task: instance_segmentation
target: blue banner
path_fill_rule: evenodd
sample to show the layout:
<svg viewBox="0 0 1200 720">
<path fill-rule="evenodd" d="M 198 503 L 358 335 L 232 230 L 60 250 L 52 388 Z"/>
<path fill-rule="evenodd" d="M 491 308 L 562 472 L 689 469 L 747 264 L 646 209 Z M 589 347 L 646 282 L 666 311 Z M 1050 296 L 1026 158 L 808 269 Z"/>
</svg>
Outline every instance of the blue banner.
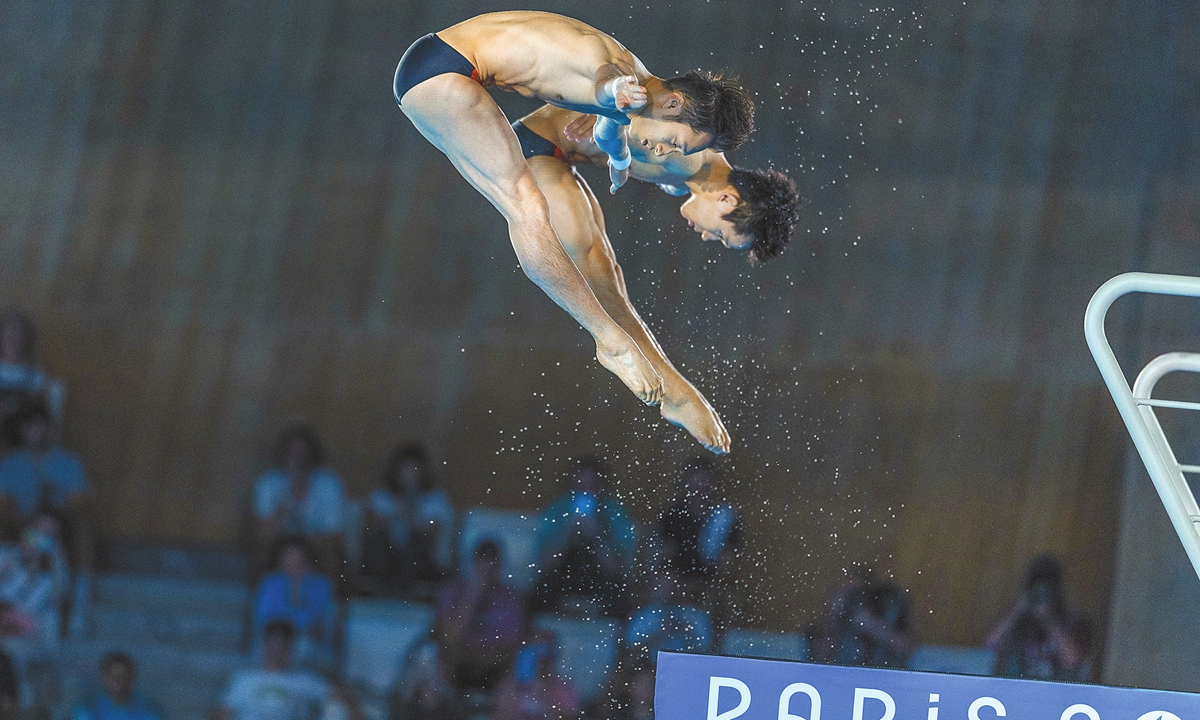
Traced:
<svg viewBox="0 0 1200 720">
<path fill-rule="evenodd" d="M 655 720 L 999 720 L 1200 720 L 1200 695 L 1162 691 L 906 671 L 847 667 L 663 652 L 658 655 L 655 701 Z"/>
</svg>

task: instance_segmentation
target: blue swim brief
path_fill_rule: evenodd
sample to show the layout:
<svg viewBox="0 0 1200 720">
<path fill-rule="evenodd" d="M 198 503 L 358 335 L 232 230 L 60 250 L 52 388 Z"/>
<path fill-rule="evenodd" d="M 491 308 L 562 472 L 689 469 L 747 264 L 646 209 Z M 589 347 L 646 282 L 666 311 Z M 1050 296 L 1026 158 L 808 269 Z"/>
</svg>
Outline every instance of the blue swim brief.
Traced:
<svg viewBox="0 0 1200 720">
<path fill-rule="evenodd" d="M 566 154 L 550 140 L 546 139 L 532 131 L 520 121 L 512 122 L 512 127 L 519 141 L 523 156 L 527 159 L 537 156 L 544 156 L 553 157 L 566 162 Z"/>
<path fill-rule="evenodd" d="M 400 60 L 394 78 L 394 96 L 398 105 L 406 93 L 416 85 L 435 76 L 447 73 L 457 73 L 480 82 L 480 77 L 475 67 L 461 54 L 435 34 L 431 33 L 420 38 L 409 47 Z"/>
</svg>

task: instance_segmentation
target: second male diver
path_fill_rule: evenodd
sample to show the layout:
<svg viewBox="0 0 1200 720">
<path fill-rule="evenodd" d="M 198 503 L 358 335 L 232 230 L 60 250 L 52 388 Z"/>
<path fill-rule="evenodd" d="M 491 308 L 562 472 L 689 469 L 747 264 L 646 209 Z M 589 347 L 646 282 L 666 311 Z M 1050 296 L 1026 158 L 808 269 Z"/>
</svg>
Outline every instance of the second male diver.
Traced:
<svg viewBox="0 0 1200 720">
<path fill-rule="evenodd" d="M 536 183 L 548 201 L 550 220 L 561 242 L 605 311 L 631 336 L 663 381 L 661 414 L 667 420 L 688 430 L 704 446 L 718 454 L 730 451 L 730 435 L 708 399 L 675 368 L 630 301 L 622 271 L 606 233 L 603 213 L 591 188 L 571 164 L 586 162 L 604 163 L 605 156 L 592 142 L 573 139 L 590 136 L 590 119 L 577 112 L 546 106 L 512 124 Z M 752 262 L 760 263 L 780 255 L 790 240 L 800 201 L 793 182 L 776 170 L 746 170 L 732 167 L 722 153 L 711 149 L 689 155 L 655 149 L 648 144 L 635 154 L 628 170 L 630 177 L 658 184 L 673 194 L 690 195 L 681 208 L 681 215 L 702 238 L 748 254 Z"/>
</svg>

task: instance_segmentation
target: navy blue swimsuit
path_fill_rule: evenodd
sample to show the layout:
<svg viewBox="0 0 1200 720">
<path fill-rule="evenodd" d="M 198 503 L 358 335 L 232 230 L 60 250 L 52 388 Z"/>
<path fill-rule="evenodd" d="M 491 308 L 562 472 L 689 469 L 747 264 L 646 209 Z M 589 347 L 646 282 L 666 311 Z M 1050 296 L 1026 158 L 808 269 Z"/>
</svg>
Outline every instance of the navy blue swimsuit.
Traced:
<svg viewBox="0 0 1200 720">
<path fill-rule="evenodd" d="M 565 153 L 551 141 L 544 138 L 528 128 L 519 121 L 512 123 L 512 127 L 519 141 L 523 156 L 527 159 L 537 156 L 544 156 L 553 157 L 566 162 Z"/>
<path fill-rule="evenodd" d="M 431 33 L 420 38 L 409 47 L 400 60 L 394 78 L 394 96 L 398 105 L 406 93 L 416 85 L 439 74 L 456 73 L 481 82 L 479 73 L 469 60 L 435 34 Z M 621 110 L 600 108 L 593 106 L 578 106 L 566 103 L 552 102 L 556 106 L 589 114 L 603 115 L 623 125 L 629 124 L 629 119 Z"/>
<path fill-rule="evenodd" d="M 431 33 L 419 39 L 411 45 L 401 58 L 394 77 L 394 96 L 398 105 L 406 93 L 416 85 L 435 76 L 447 73 L 457 73 L 478 81 L 480 78 L 474 66 L 461 54 L 435 34 Z"/>
</svg>

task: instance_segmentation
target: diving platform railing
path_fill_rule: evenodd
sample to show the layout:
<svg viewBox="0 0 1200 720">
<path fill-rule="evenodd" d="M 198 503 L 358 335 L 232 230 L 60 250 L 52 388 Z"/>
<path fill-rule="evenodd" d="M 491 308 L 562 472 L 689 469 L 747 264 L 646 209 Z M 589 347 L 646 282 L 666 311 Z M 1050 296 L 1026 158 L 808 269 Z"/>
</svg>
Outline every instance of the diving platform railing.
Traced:
<svg viewBox="0 0 1200 720">
<path fill-rule="evenodd" d="M 1142 273 L 1126 273 L 1113 278 L 1100 287 L 1089 302 L 1085 316 L 1085 337 L 1098 367 L 1162 502 L 1196 572 L 1200 577 L 1200 508 L 1186 478 L 1190 474 L 1200 476 L 1200 465 L 1179 463 L 1156 415 L 1157 408 L 1200 412 L 1200 402 L 1153 398 L 1155 384 L 1163 377 L 1174 372 L 1200 373 L 1200 353 L 1172 352 L 1154 358 L 1140 372 L 1131 388 L 1107 339 L 1103 323 L 1108 311 L 1117 298 L 1130 293 L 1141 293 L 1200 298 L 1200 278 Z"/>
</svg>

